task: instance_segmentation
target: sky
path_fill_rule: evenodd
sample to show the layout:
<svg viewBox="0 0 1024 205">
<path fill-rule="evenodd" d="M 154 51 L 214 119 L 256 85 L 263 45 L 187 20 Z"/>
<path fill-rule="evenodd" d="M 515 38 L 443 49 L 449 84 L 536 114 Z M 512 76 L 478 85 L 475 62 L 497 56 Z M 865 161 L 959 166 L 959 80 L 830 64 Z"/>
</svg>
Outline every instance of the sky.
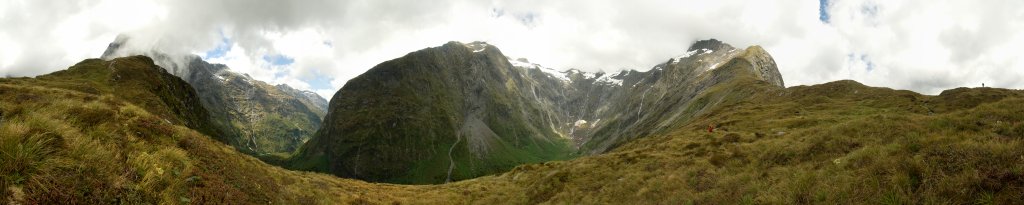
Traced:
<svg viewBox="0 0 1024 205">
<path fill-rule="evenodd" d="M 925 94 L 936 94 L 950 88 L 987 86 L 1024 89 L 1024 62 L 1020 50 L 1024 43 L 1024 1 L 1014 0 L 975 1 L 971 0 L 934 1 L 930 0 L 782 0 L 778 1 L 738 0 L 708 1 L 617 0 L 515 1 L 321 0 L 278 1 L 274 0 L 0 0 L 0 76 L 33 76 L 62 70 L 84 59 L 98 57 L 118 35 L 130 36 L 134 49 L 197 55 L 210 62 L 227 64 L 232 70 L 272 84 L 284 84 L 315 92 L 328 99 L 346 82 L 377 64 L 423 48 L 439 46 L 449 41 L 485 41 L 500 48 L 504 54 L 559 69 L 575 68 L 586 71 L 648 70 L 654 65 L 681 54 L 695 40 L 715 38 L 739 48 L 760 44 L 774 57 L 787 86 L 819 84 L 848 78 L 869 85 L 911 90 Z"/>
</svg>

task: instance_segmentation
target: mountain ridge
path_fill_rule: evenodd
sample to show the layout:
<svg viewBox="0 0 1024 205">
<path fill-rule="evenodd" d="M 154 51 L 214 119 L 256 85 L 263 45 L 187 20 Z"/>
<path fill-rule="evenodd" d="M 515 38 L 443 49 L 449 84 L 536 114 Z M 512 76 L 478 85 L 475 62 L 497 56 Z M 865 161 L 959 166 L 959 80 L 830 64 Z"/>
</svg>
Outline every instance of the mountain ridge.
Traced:
<svg viewBox="0 0 1024 205">
<path fill-rule="evenodd" d="M 124 55 L 143 54 L 154 58 L 156 64 L 192 85 L 197 92 L 204 107 L 210 110 L 214 125 L 228 136 L 223 136 L 227 143 L 252 154 L 261 155 L 287 156 L 304 143 L 319 127 L 326 110 L 327 101 L 315 94 L 311 95 L 309 91 L 301 91 L 285 85 L 271 85 L 252 78 L 247 75 L 233 72 L 224 64 L 212 64 L 195 55 L 174 55 L 151 50 L 139 51 L 131 49 L 131 37 L 121 35 L 109 45 L 101 58 L 108 59 Z"/>
<path fill-rule="evenodd" d="M 455 179 L 464 179 L 503 171 L 520 164 L 572 158 L 576 155 L 602 153 L 632 139 L 659 132 L 700 113 L 700 107 L 690 108 L 689 101 L 709 87 L 744 75 L 757 80 L 769 80 L 768 84 L 783 87 L 781 77 L 769 55 L 757 46 L 739 51 L 724 43 L 708 45 L 729 50 L 714 51 L 703 48 L 700 53 L 688 52 L 687 56 L 672 59 L 647 72 L 625 71 L 614 74 L 547 70 L 524 59 L 510 60 L 495 46 L 482 42 L 461 43 L 450 42 L 441 46 L 420 50 L 380 64 L 348 82 L 331 100 L 330 110 L 322 127 L 290 163 L 293 168 L 326 172 L 365 180 L 404 183 L 440 183 L 452 178 L 450 171 L 435 167 L 450 167 L 456 172 Z M 644 106 L 649 91 L 652 95 L 645 111 Z M 466 157 L 459 161 L 445 153 Z M 367 168 L 369 160 L 373 162 L 373 168 Z M 434 167 L 430 169 L 418 169 L 414 167 Z"/>
</svg>

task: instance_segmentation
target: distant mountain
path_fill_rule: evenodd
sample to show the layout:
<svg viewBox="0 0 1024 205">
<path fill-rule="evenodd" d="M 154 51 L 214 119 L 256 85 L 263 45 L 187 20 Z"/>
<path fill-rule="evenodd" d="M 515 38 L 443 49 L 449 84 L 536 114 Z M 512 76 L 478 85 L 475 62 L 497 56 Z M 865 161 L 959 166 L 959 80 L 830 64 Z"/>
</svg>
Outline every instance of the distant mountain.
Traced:
<svg viewBox="0 0 1024 205">
<path fill-rule="evenodd" d="M 137 51 L 124 49 L 131 42 L 129 37 L 121 36 L 109 45 L 102 58 L 107 59 L 127 55 L 146 55 L 152 57 L 158 65 L 162 65 L 168 72 L 185 80 L 195 88 L 203 106 L 209 110 L 213 120 L 213 125 L 224 131 L 226 142 L 245 152 L 257 154 L 270 154 L 287 155 L 303 144 L 318 128 L 326 111 L 327 101 L 314 93 L 295 89 L 285 85 L 275 86 L 253 79 L 247 75 L 232 72 L 226 65 L 209 63 L 194 55 L 174 55 L 152 51 Z"/>
<path fill-rule="evenodd" d="M 743 78 L 752 78 L 770 86 L 783 87 L 782 78 L 770 56 L 759 47 L 738 50 L 716 40 L 698 41 L 682 56 L 669 60 L 646 72 L 624 71 L 615 74 L 582 72 L 577 70 L 559 71 L 530 63 L 526 59 L 509 60 L 497 47 L 480 42 L 466 44 L 455 42 L 414 52 L 400 58 L 381 63 L 348 83 L 333 97 L 322 128 L 292 161 L 293 168 L 326 171 L 340 176 L 375 181 L 403 183 L 435 183 L 468 178 L 504 171 L 519 164 L 569 158 L 579 154 L 603 153 L 631 139 L 664 131 L 705 112 L 711 107 L 740 95 L 748 95 L 753 93 L 710 93 L 709 87 Z M 718 95 L 710 101 L 692 101 L 697 95 Z"/>
<path fill-rule="evenodd" d="M 601 153 L 633 138 L 658 133 L 706 112 L 710 108 L 730 99 L 725 96 L 714 101 L 693 101 L 695 97 L 706 94 L 712 86 L 748 76 L 772 86 L 784 87 L 783 80 L 771 56 L 758 46 L 740 50 L 715 39 L 696 41 L 685 53 L 655 66 L 647 72 L 625 71 L 614 73 L 589 73 L 576 70 L 560 71 L 530 63 L 524 59 L 513 60 L 512 64 L 518 68 L 528 69 L 531 77 L 542 83 L 536 90 L 539 101 L 554 110 L 558 131 L 570 137 L 581 152 L 591 154 Z M 734 93 L 728 95 L 748 95 L 751 93 Z"/>
</svg>

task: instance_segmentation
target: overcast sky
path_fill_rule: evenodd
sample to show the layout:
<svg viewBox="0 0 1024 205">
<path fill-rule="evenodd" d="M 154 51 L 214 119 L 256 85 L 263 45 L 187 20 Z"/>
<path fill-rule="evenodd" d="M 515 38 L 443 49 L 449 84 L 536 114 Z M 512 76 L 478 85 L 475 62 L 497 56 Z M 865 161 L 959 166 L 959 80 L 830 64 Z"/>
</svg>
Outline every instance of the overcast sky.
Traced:
<svg viewBox="0 0 1024 205">
<path fill-rule="evenodd" d="M 698 39 L 717 38 L 738 47 L 761 45 L 773 55 L 788 86 L 815 84 L 844 79 L 853 79 L 868 85 L 907 89 L 931 95 L 954 87 L 976 87 L 984 83 L 992 87 L 1024 88 L 1024 2 L 1019 0 L 961 1 L 908 0 L 904 1 L 878 0 L 689 1 L 599 0 L 557 1 L 475 1 L 361 0 L 344 1 L 208 0 L 2 0 L 0 4 L 0 76 L 33 76 L 64 69 L 82 59 L 99 57 L 110 42 L 120 34 L 131 36 L 135 47 L 171 53 L 193 53 L 211 62 L 227 64 L 233 70 L 273 84 L 287 84 L 297 88 L 312 90 L 328 98 L 347 81 L 381 62 L 427 47 L 439 46 L 448 41 L 486 41 L 499 47 L 506 55 L 525 58 L 549 67 L 612 71 L 622 69 L 648 70 L 653 65 L 683 53 L 690 43 Z"/>
</svg>

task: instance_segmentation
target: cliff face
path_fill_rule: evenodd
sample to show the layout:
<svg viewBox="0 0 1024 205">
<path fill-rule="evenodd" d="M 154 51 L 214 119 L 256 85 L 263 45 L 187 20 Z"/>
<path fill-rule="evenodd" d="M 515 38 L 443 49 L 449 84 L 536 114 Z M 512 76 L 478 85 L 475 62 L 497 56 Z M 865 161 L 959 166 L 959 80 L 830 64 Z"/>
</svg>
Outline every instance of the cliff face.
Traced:
<svg viewBox="0 0 1024 205">
<path fill-rule="evenodd" d="M 465 44 L 455 42 L 414 52 L 400 58 L 382 63 L 347 83 L 332 99 L 323 126 L 292 162 L 293 168 L 323 171 L 341 176 L 374 181 L 405 183 L 437 183 L 499 172 L 520 164 L 568 158 L 575 155 L 603 153 L 629 140 L 661 132 L 704 113 L 719 104 L 737 100 L 751 93 L 718 93 L 708 89 L 716 85 L 750 80 L 781 88 L 781 78 L 770 56 L 758 47 L 739 50 L 715 40 L 697 42 L 682 56 L 671 59 L 646 72 L 590 73 L 576 70 L 558 71 L 530 63 L 525 59 L 510 60 L 495 47 L 481 42 Z M 702 101 L 692 100 L 703 95 L 715 95 Z"/>
<path fill-rule="evenodd" d="M 135 51 L 126 49 L 126 45 L 131 43 L 130 39 L 122 36 L 109 45 L 102 58 L 107 59 L 127 55 L 146 55 L 152 57 L 157 65 L 191 85 L 198 95 L 200 103 L 209 111 L 213 125 L 225 135 L 218 138 L 244 152 L 252 154 L 272 154 L 287 155 L 303 144 L 317 130 L 326 111 L 327 101 L 312 92 L 299 90 L 283 85 L 275 86 L 253 79 L 247 75 L 232 72 L 226 65 L 209 63 L 194 55 L 174 55 L 151 51 Z"/>
<path fill-rule="evenodd" d="M 589 73 L 572 70 L 561 72 L 522 60 L 512 61 L 520 68 L 527 69 L 538 82 L 544 82 L 537 90 L 551 90 L 556 92 L 539 92 L 540 104 L 549 105 L 555 115 L 557 131 L 570 137 L 581 153 L 594 154 L 605 152 L 631 139 L 658 133 L 706 112 L 712 107 L 721 103 L 736 100 L 750 93 L 734 93 L 711 102 L 692 100 L 696 97 L 707 94 L 712 86 L 743 80 L 755 80 L 779 88 L 784 87 L 781 75 L 770 55 L 758 46 L 753 46 L 746 49 L 737 49 L 716 39 L 697 41 L 684 54 L 657 65 L 647 72 L 623 71 L 616 73 Z"/>
</svg>

